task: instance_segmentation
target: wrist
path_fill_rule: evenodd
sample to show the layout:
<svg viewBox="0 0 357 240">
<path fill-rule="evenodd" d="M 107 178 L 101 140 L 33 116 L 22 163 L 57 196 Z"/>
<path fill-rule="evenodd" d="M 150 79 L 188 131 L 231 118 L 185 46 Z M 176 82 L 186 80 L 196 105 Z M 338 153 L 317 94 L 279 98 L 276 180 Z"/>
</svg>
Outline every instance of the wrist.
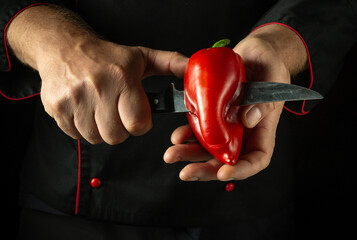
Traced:
<svg viewBox="0 0 357 240">
<path fill-rule="evenodd" d="M 26 9 L 13 19 L 7 30 L 7 42 L 14 53 L 21 61 L 37 70 L 41 61 L 45 61 L 46 58 L 59 54 L 64 54 L 84 42 L 93 41 L 95 36 L 75 15 L 67 10 L 58 7 L 56 6 L 40 5 Z"/>
<path fill-rule="evenodd" d="M 264 42 L 270 46 L 279 56 L 291 75 L 295 75 L 304 70 L 308 67 L 308 58 L 306 49 L 304 44 L 302 40 L 298 35 L 298 34 L 288 27 L 280 24 L 270 24 L 262 26 L 256 29 L 246 37 L 249 39 L 258 39 Z"/>
</svg>

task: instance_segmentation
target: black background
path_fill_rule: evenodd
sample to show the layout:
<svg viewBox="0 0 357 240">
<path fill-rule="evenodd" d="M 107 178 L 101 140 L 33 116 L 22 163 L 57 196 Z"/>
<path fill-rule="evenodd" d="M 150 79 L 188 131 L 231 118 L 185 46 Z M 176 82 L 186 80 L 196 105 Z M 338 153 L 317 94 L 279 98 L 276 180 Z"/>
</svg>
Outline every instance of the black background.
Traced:
<svg viewBox="0 0 357 240">
<path fill-rule="evenodd" d="M 312 112 L 305 116 L 289 115 L 294 125 L 294 132 L 296 169 L 295 176 L 296 224 L 299 237 L 304 239 L 309 236 L 319 237 L 346 236 L 354 230 L 355 213 L 355 205 L 356 201 L 355 192 L 357 184 L 355 169 L 356 156 L 355 151 L 357 129 L 356 124 L 356 95 L 357 79 L 356 75 L 357 59 L 357 47 L 355 46 L 348 56 L 338 79 L 323 101 L 314 108 Z M 32 116 L 34 99 L 19 101 L 10 101 L 0 96 L 1 121 L 0 130 L 2 139 L 1 148 L 1 207 L 2 211 L 1 217 L 6 220 L 1 223 L 2 236 L 14 236 L 17 228 L 19 211 L 16 203 L 17 199 L 18 179 L 21 161 L 32 125 Z M 7 231 L 11 235 L 6 235 Z"/>
</svg>

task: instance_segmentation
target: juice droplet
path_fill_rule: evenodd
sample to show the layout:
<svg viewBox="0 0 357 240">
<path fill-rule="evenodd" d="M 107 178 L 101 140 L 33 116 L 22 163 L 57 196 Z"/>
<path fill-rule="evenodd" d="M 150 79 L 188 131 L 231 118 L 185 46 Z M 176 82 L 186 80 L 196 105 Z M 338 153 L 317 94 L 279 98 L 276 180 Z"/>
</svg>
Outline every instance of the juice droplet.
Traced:
<svg viewBox="0 0 357 240">
<path fill-rule="evenodd" d="M 235 186 L 234 183 L 229 183 L 225 186 L 225 190 L 228 192 L 229 192 L 233 191 Z"/>
</svg>

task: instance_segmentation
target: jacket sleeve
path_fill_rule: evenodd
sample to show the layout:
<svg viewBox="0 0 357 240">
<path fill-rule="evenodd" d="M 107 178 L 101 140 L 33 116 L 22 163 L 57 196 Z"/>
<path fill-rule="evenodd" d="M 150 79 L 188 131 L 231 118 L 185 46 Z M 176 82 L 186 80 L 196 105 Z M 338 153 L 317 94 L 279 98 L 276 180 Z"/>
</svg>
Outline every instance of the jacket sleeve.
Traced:
<svg viewBox="0 0 357 240">
<path fill-rule="evenodd" d="M 308 54 L 309 70 L 291 80 L 296 84 L 302 85 L 317 91 L 326 96 L 326 94 L 336 80 L 343 65 L 344 59 L 357 40 L 357 19 L 356 15 L 357 9 L 357 0 L 296 0 L 280 0 L 264 15 L 256 25 L 254 29 L 261 27 L 267 24 L 280 24 L 290 28 L 299 36 L 305 45 Z M 301 102 L 293 102 L 287 103 L 285 108 L 290 111 L 300 115 L 306 114 L 318 101 L 306 101 Z"/>
<path fill-rule="evenodd" d="M 53 4 L 62 5 L 61 1 L 55 0 L 36 1 L 34 0 L 1 0 L 0 5 L 0 94 L 12 100 L 23 99 L 37 94 L 40 87 L 40 79 L 37 73 L 21 64 L 14 56 L 12 56 L 6 40 L 6 31 L 12 20 L 23 11 L 33 6 L 48 4 Z M 14 67 L 17 71 L 11 71 Z"/>
</svg>

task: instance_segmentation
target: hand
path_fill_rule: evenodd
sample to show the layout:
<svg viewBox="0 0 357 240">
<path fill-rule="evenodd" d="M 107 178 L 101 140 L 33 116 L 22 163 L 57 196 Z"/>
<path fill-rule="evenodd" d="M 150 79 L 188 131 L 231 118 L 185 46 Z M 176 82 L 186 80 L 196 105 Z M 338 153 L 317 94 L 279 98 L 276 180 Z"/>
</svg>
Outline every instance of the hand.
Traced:
<svg viewBox="0 0 357 240">
<path fill-rule="evenodd" d="M 133 47 L 123 46 L 99 39 L 79 17 L 65 9 L 54 6 L 35 6 L 27 9 L 19 14 L 10 24 L 7 33 L 7 40 L 15 55 L 22 61 L 38 71 L 42 80 L 41 98 L 47 113 L 55 119 L 59 127 L 67 134 L 75 139 L 84 138 L 89 142 L 94 144 L 104 141 L 110 144 L 117 144 L 122 142 L 130 135 L 142 135 L 151 128 L 151 116 L 149 104 L 140 81 L 147 76 L 158 74 L 173 74 L 179 77 L 183 76 L 186 64 L 188 59 L 175 52 L 160 51 L 142 47 Z"/>
<path fill-rule="evenodd" d="M 110 144 L 117 144 L 122 142 L 130 135 L 141 135 L 147 132 L 151 127 L 151 118 L 150 107 L 141 83 L 142 78 L 154 74 L 174 74 L 182 78 L 187 59 L 178 53 L 161 51 L 140 47 L 126 47 L 97 39 L 93 42 L 82 44 L 75 49 L 68 49 L 59 56 L 46 54 L 39 62 L 38 67 L 42 80 L 41 98 L 46 111 L 50 115 L 55 119 L 59 127 L 67 134 L 75 139 L 84 138 L 91 143 L 95 144 L 104 141 Z"/>
<path fill-rule="evenodd" d="M 242 122 L 246 128 L 244 133 L 243 140 L 242 152 L 236 165 L 225 165 L 210 156 L 207 152 L 195 139 L 192 131 L 189 125 L 183 126 L 176 129 L 172 135 L 171 140 L 174 145 L 167 150 L 164 156 L 165 163 L 173 163 L 179 161 L 192 161 L 180 171 L 180 178 L 185 181 L 201 181 L 218 180 L 225 181 L 245 179 L 256 174 L 268 166 L 272 157 L 275 143 L 275 135 L 284 102 L 277 102 L 275 103 L 266 103 L 243 107 L 241 110 L 241 116 Z M 262 30 L 257 33 L 249 36 L 238 44 L 234 49 L 243 58 L 247 72 L 247 81 L 270 81 L 275 82 L 290 83 L 290 74 L 300 70 L 290 67 L 290 61 L 284 61 L 284 52 L 277 51 L 276 46 L 269 39 L 262 37 L 258 37 Z M 283 34 L 295 34 L 287 29 L 278 29 L 274 28 L 268 28 L 268 32 L 281 30 Z M 304 65 L 299 62 L 294 66 Z M 301 50 L 305 51 L 304 46 L 302 46 Z"/>
</svg>

